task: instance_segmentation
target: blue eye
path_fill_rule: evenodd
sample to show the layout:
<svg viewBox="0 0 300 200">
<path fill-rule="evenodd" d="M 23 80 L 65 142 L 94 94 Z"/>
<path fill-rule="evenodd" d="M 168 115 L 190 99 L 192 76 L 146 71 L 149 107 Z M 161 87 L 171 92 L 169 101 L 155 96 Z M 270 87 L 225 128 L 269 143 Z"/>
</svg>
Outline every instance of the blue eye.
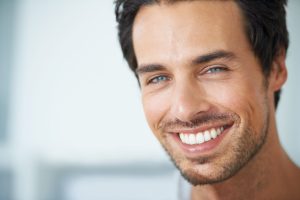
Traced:
<svg viewBox="0 0 300 200">
<path fill-rule="evenodd" d="M 226 71 L 226 68 L 225 68 L 221 66 L 217 66 L 215 67 L 209 68 L 206 72 L 206 73 L 211 74 L 217 73 L 221 72 Z"/>
<path fill-rule="evenodd" d="M 158 76 L 157 76 L 153 78 L 148 81 L 148 84 L 157 84 L 164 81 L 168 81 L 170 79 L 166 76 L 162 75 Z"/>
</svg>

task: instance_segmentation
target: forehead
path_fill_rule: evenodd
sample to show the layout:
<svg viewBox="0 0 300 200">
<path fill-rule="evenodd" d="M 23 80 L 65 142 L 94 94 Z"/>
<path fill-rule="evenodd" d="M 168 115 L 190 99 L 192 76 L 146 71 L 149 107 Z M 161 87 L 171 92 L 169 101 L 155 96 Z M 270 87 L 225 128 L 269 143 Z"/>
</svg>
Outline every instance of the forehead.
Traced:
<svg viewBox="0 0 300 200">
<path fill-rule="evenodd" d="M 181 1 L 174 3 L 164 3 L 148 5 L 141 8 L 136 16 L 133 27 L 133 43 L 138 63 L 144 62 L 163 61 L 169 59 L 168 61 L 173 61 L 191 58 L 198 55 L 217 50 L 243 51 L 250 49 L 244 30 L 242 16 L 240 10 L 234 1 L 223 1 Z"/>
</svg>

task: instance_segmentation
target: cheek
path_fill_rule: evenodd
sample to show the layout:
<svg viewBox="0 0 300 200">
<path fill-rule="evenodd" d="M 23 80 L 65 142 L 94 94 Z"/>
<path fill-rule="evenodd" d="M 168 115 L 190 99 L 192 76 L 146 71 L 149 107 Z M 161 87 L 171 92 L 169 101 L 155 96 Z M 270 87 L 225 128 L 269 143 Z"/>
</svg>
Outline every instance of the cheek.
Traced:
<svg viewBox="0 0 300 200">
<path fill-rule="evenodd" d="M 237 82 L 233 83 L 227 82 L 218 82 L 220 83 L 212 84 L 207 84 L 206 87 L 206 93 L 209 97 L 210 101 L 213 102 L 219 106 L 231 110 L 237 110 L 235 111 L 242 110 L 245 106 L 245 105 L 250 98 L 247 96 L 252 94 L 249 93 L 249 89 L 242 84 L 237 84 Z"/>
<path fill-rule="evenodd" d="M 210 88 L 210 91 L 219 91 L 217 92 L 211 92 L 211 100 L 215 102 L 219 106 L 225 109 L 235 113 L 241 118 L 241 122 L 254 125 L 261 126 L 263 121 L 263 117 L 262 113 L 265 112 L 265 100 L 266 96 L 265 92 L 260 84 L 253 84 L 250 82 L 238 84 L 236 82 L 233 84 L 225 84 L 221 86 L 219 85 L 218 89 L 214 88 Z"/>
<path fill-rule="evenodd" d="M 158 128 L 160 123 L 164 117 L 168 110 L 169 106 L 170 99 L 165 95 L 163 94 L 142 94 L 142 99 L 143 107 L 146 119 L 147 119 L 148 124 L 151 129 L 153 133 L 158 134 L 157 131 Z"/>
</svg>

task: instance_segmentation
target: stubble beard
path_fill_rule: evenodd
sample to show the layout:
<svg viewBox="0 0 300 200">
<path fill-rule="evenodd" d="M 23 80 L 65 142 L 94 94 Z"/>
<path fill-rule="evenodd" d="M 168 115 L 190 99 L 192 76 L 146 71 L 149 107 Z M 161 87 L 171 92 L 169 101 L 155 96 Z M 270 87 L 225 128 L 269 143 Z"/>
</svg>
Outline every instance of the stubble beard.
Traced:
<svg viewBox="0 0 300 200">
<path fill-rule="evenodd" d="M 263 119 L 263 126 L 259 132 L 256 132 L 253 127 L 247 124 L 241 130 L 236 132 L 232 134 L 232 139 L 234 142 L 229 144 L 233 145 L 229 149 L 228 147 L 226 152 L 222 152 L 214 155 L 200 158 L 196 161 L 192 161 L 188 160 L 183 156 L 177 155 L 168 144 L 166 140 L 161 143 L 163 147 L 169 155 L 172 161 L 177 168 L 185 179 L 193 185 L 201 185 L 219 183 L 224 181 L 232 177 L 238 172 L 258 153 L 265 143 L 268 134 L 269 124 L 269 114 L 268 110 L 267 110 Z M 212 167 L 213 171 L 205 175 L 201 171 L 201 165 L 208 165 Z"/>
</svg>

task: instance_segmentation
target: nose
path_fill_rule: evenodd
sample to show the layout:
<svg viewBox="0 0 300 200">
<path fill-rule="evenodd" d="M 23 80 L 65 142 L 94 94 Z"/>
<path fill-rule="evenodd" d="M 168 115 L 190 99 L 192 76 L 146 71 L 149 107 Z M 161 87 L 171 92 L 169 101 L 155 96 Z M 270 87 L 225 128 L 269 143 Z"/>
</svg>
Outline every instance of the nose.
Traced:
<svg viewBox="0 0 300 200">
<path fill-rule="evenodd" d="M 198 115 L 202 113 L 207 112 L 210 108 L 210 104 L 207 100 L 207 93 L 205 90 L 205 88 L 195 81 L 182 81 L 182 82 L 174 84 L 176 85 L 173 89 L 170 113 L 171 111 L 171 116 L 177 119 L 185 122 L 189 122 L 193 120 Z"/>
</svg>

